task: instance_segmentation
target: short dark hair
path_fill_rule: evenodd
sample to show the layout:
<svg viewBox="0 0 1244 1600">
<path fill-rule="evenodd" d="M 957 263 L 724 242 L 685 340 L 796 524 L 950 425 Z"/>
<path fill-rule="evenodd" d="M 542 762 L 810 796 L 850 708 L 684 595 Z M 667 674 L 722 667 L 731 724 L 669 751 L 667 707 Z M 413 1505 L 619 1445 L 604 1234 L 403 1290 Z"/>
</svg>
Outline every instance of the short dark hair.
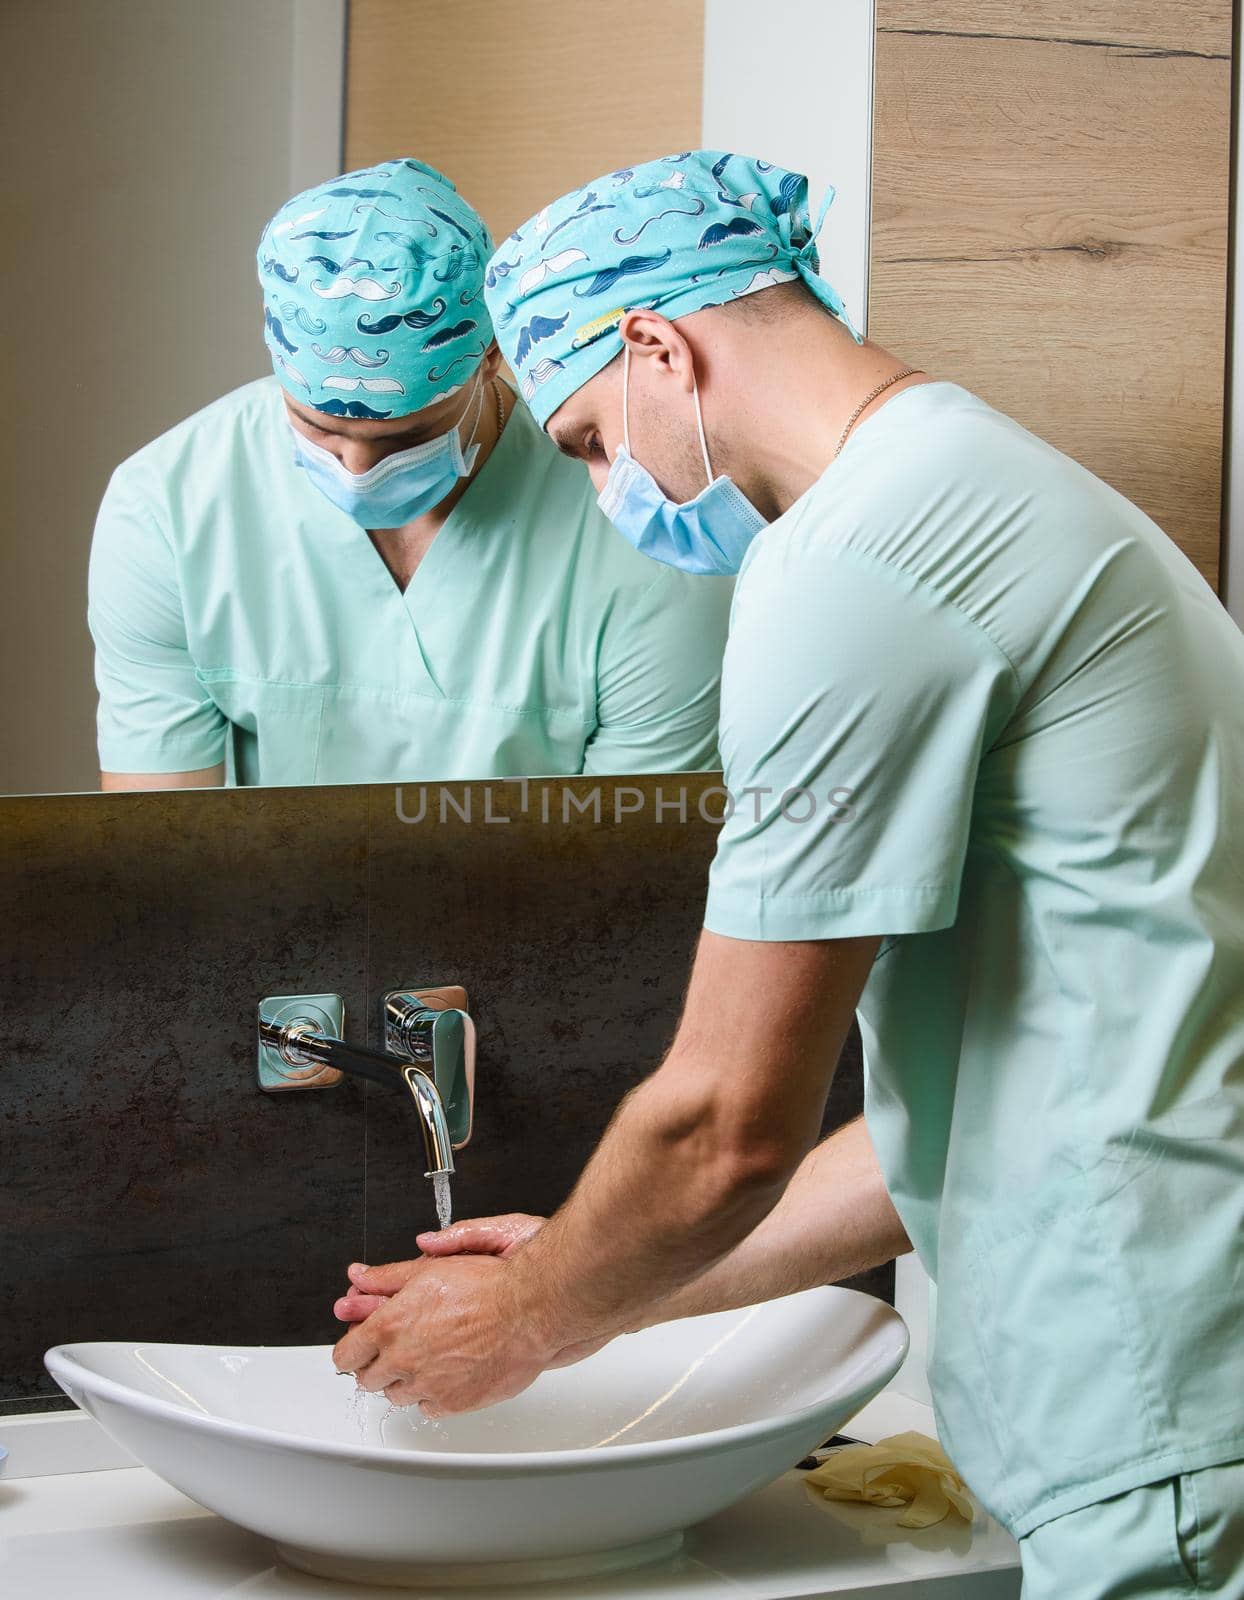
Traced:
<svg viewBox="0 0 1244 1600">
<path fill-rule="evenodd" d="M 754 322 L 773 323 L 783 320 L 797 312 L 821 305 L 801 278 L 771 285 L 725 302 L 730 311 Z"/>
</svg>

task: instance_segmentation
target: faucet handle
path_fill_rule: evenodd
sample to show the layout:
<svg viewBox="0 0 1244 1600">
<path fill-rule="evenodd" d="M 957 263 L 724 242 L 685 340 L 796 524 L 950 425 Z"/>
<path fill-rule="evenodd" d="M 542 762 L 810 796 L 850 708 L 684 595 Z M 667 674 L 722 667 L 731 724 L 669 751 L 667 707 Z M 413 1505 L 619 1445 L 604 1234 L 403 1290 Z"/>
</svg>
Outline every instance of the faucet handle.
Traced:
<svg viewBox="0 0 1244 1600">
<path fill-rule="evenodd" d="M 344 1033 L 345 1009 L 343 998 L 335 993 L 297 996 L 269 996 L 260 1001 L 258 1012 L 257 1084 L 267 1093 L 338 1085 L 344 1075 L 340 1072 L 297 1050 L 297 1033 L 300 1028 L 337 1040 Z"/>
<path fill-rule="evenodd" d="M 433 989 L 390 991 L 383 1001 L 383 1031 L 386 1050 L 422 1067 L 431 1076 L 442 1099 L 453 1150 L 466 1146 L 472 1134 L 475 1075 L 476 1029 L 467 1009 L 467 992 L 456 985 Z"/>
</svg>

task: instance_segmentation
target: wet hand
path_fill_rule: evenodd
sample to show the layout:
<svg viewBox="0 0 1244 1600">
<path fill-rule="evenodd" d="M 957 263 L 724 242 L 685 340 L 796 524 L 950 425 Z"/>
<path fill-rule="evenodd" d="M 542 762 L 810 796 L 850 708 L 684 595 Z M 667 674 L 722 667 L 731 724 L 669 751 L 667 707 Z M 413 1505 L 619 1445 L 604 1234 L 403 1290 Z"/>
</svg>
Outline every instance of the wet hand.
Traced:
<svg viewBox="0 0 1244 1600">
<path fill-rule="evenodd" d="M 445 1229 L 428 1231 L 417 1236 L 416 1242 L 424 1254 L 423 1258 L 373 1268 L 361 1263 L 352 1264 L 348 1269 L 349 1289 L 334 1304 L 334 1315 L 340 1321 L 354 1323 L 363 1321 L 405 1284 L 426 1258 L 468 1254 L 509 1257 L 544 1226 L 545 1218 L 530 1214 L 512 1213 L 489 1218 L 464 1220 Z"/>
<path fill-rule="evenodd" d="M 395 1405 L 418 1405 L 425 1416 L 438 1417 L 491 1405 L 519 1393 L 560 1356 L 563 1346 L 538 1323 L 531 1307 L 519 1304 L 505 1260 L 497 1256 L 460 1255 L 446 1259 L 398 1264 L 398 1268 L 414 1268 L 389 1299 L 343 1337 L 332 1353 L 337 1370 L 353 1372 L 360 1387 L 371 1393 L 382 1392 Z"/>
<path fill-rule="evenodd" d="M 532 1214 L 512 1213 L 488 1218 L 464 1220 L 439 1231 L 430 1231 L 417 1236 L 416 1242 L 425 1255 L 441 1257 L 458 1254 L 493 1255 L 508 1258 L 544 1226 L 546 1219 Z"/>
<path fill-rule="evenodd" d="M 345 1295 L 338 1298 L 333 1307 L 334 1316 L 342 1322 L 357 1323 L 366 1319 L 406 1283 L 422 1263 L 419 1258 L 373 1268 L 361 1263 L 352 1263 L 347 1271 L 349 1286 Z"/>
</svg>

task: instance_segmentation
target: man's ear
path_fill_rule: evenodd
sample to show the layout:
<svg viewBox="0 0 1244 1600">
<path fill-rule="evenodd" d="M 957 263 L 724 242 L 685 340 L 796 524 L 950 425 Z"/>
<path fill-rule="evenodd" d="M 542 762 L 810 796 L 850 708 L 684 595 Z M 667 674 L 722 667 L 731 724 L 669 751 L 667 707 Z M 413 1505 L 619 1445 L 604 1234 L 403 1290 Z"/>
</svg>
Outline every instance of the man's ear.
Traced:
<svg viewBox="0 0 1244 1600">
<path fill-rule="evenodd" d="M 654 310 L 634 308 L 625 313 L 619 325 L 619 335 L 630 350 L 632 362 L 641 358 L 653 364 L 647 369 L 654 379 L 669 378 L 689 394 L 694 384 L 694 361 L 689 344 L 676 325 Z"/>
<path fill-rule="evenodd" d="M 497 375 L 502 363 L 502 359 L 498 344 L 493 340 L 481 361 L 481 371 L 483 382 L 487 383 Z"/>
</svg>

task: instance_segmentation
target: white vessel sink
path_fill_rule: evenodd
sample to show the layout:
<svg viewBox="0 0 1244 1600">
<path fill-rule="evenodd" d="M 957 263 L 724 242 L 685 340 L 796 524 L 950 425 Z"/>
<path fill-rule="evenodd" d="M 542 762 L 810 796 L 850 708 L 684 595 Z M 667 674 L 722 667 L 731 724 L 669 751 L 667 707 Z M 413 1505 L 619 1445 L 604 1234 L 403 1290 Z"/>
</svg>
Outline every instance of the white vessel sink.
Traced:
<svg viewBox="0 0 1244 1600">
<path fill-rule="evenodd" d="M 890 1306 L 847 1289 L 823 1288 L 742 1310 L 674 1322 L 620 1338 L 576 1366 L 545 1373 L 524 1394 L 482 1411 L 435 1421 L 362 1393 L 334 1372 L 328 1346 L 285 1348 L 95 1342 L 59 1346 L 46 1354 L 47 1367 L 66 1393 L 147 1466 L 208 1509 L 274 1541 L 286 1562 L 323 1576 L 389 1584 L 451 1585 L 544 1580 L 620 1569 L 674 1553 L 684 1528 L 721 1511 L 777 1477 L 842 1426 L 899 1369 L 907 1348 L 906 1327 Z"/>
</svg>

